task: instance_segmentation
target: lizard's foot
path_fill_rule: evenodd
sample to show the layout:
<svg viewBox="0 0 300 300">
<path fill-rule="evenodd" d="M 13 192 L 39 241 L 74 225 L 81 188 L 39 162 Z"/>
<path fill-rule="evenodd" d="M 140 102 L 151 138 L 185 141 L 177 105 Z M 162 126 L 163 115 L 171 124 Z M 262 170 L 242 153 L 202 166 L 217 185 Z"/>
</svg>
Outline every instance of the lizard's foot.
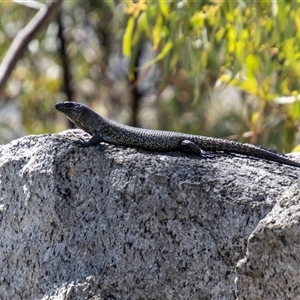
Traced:
<svg viewBox="0 0 300 300">
<path fill-rule="evenodd" d="M 88 142 L 90 141 L 86 141 L 82 139 L 79 140 L 75 143 L 77 144 L 81 147 L 88 147 L 92 145 Z"/>
<path fill-rule="evenodd" d="M 102 140 L 102 139 L 99 135 L 95 135 L 90 138 L 90 139 L 86 141 L 82 139 L 81 139 L 77 142 L 79 143 L 81 147 L 86 147 L 93 146 L 99 144 Z"/>
</svg>

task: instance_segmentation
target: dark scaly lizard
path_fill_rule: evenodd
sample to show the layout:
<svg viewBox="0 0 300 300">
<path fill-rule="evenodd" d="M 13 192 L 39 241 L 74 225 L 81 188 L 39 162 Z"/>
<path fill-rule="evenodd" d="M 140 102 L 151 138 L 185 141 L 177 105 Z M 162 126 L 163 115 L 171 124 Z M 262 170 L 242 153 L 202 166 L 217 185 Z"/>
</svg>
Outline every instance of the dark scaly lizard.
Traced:
<svg viewBox="0 0 300 300">
<path fill-rule="evenodd" d="M 102 117 L 92 110 L 83 104 L 69 101 L 57 103 L 55 106 L 57 110 L 63 113 L 76 125 L 88 133 L 93 137 L 87 141 L 80 141 L 81 146 L 90 146 L 95 145 L 101 142 L 105 142 L 117 145 L 142 148 L 142 149 L 156 151 L 173 151 L 178 150 L 203 156 L 203 151 L 219 152 L 228 153 L 232 153 L 264 159 L 292 166 L 300 167 L 300 163 L 291 160 L 282 155 L 270 151 L 250 144 L 244 144 L 229 140 L 188 134 L 176 132 L 165 131 L 136 128 L 118 123 Z"/>
</svg>

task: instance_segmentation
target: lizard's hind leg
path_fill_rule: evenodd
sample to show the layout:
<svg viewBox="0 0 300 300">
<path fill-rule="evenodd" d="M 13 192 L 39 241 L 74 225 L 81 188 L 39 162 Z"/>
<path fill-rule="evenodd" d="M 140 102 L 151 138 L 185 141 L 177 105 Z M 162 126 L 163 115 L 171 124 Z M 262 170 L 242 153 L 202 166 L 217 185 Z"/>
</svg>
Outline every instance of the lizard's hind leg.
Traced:
<svg viewBox="0 0 300 300">
<path fill-rule="evenodd" d="M 188 140 L 182 140 L 180 143 L 180 147 L 181 151 L 186 152 L 184 153 L 192 154 L 200 156 L 204 156 L 204 151 L 196 144 L 192 141 Z"/>
<path fill-rule="evenodd" d="M 182 140 L 180 143 L 180 149 L 181 151 L 186 153 L 196 155 L 205 158 L 212 158 L 215 156 L 210 153 L 206 151 L 205 151 L 199 146 L 197 144 L 190 140 Z"/>
</svg>

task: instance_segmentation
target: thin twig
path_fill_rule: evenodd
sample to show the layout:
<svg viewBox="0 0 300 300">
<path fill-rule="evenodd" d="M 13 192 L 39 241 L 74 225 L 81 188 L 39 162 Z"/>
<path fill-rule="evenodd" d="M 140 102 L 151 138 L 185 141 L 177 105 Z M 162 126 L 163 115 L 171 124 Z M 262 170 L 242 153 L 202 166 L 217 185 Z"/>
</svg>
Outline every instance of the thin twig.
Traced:
<svg viewBox="0 0 300 300">
<path fill-rule="evenodd" d="M 11 73 L 20 57 L 23 55 L 26 50 L 29 43 L 37 34 L 43 27 L 47 26 L 50 22 L 58 13 L 63 0 L 51 0 L 45 7 L 41 8 L 26 26 L 21 30 L 18 33 L 14 39 L 2 61 L 0 67 L 0 92 L 2 91 Z"/>
</svg>

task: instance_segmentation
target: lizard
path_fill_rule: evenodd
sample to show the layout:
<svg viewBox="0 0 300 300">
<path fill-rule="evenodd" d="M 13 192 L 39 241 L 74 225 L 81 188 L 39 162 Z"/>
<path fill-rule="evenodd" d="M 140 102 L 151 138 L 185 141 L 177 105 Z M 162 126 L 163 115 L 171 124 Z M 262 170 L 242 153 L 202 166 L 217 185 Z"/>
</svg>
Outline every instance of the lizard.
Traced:
<svg viewBox="0 0 300 300">
<path fill-rule="evenodd" d="M 130 147 L 135 147 L 152 151 L 179 151 L 205 157 L 205 152 L 226 153 L 238 154 L 267 160 L 280 163 L 291 166 L 300 167 L 300 163 L 291 160 L 285 156 L 251 144 L 241 143 L 235 141 L 223 139 L 190 134 L 177 132 L 138 128 L 124 125 L 101 116 L 85 105 L 77 102 L 67 101 L 54 104 L 56 109 L 64 114 L 77 126 L 92 136 L 88 141 L 78 141 L 82 147 L 86 147 L 96 145 L 103 142 Z"/>
</svg>

